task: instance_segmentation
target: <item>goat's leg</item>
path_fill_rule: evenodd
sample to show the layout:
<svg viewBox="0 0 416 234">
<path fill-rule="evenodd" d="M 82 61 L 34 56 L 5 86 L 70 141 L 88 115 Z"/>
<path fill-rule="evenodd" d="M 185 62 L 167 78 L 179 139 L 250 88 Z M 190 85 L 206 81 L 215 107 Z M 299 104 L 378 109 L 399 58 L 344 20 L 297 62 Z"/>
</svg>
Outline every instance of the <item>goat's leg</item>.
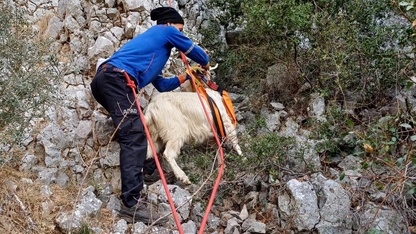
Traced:
<svg viewBox="0 0 416 234">
<path fill-rule="evenodd" d="M 235 128 L 233 128 L 230 132 L 227 137 L 227 141 L 229 141 L 232 145 L 233 149 L 237 152 L 238 155 L 242 155 L 242 151 L 239 145 L 238 139 L 237 137 L 237 133 Z"/>
<path fill-rule="evenodd" d="M 238 143 L 233 143 L 233 148 L 237 153 L 237 154 L 241 156 L 242 155 L 242 151 Z"/>
<path fill-rule="evenodd" d="M 189 179 L 185 173 L 177 164 L 176 159 L 177 157 L 180 153 L 180 149 L 182 145 L 183 144 L 175 144 L 171 142 L 166 143 L 166 147 L 163 155 L 166 160 L 169 164 L 176 178 L 181 181 L 185 184 L 191 184 L 190 180 Z"/>
<path fill-rule="evenodd" d="M 153 140 L 153 145 L 157 155 L 158 154 L 159 154 L 163 146 L 163 142 L 160 138 Z M 148 144 L 147 150 L 147 154 L 146 159 L 150 159 L 154 157 L 153 152 L 150 146 L 150 144 Z"/>
</svg>

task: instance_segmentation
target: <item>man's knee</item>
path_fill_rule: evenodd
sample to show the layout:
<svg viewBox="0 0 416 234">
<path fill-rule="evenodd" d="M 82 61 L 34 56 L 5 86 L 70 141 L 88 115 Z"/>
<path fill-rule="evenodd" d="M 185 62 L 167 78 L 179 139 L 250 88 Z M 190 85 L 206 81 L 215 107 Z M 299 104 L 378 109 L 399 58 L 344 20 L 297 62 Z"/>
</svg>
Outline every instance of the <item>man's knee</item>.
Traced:
<svg viewBox="0 0 416 234">
<path fill-rule="evenodd" d="M 125 140 L 142 142 L 146 141 L 146 138 L 143 125 L 141 121 L 139 116 L 134 117 L 128 116 L 125 117 L 119 125 L 118 131 L 117 133 L 120 139 L 126 138 Z"/>
</svg>

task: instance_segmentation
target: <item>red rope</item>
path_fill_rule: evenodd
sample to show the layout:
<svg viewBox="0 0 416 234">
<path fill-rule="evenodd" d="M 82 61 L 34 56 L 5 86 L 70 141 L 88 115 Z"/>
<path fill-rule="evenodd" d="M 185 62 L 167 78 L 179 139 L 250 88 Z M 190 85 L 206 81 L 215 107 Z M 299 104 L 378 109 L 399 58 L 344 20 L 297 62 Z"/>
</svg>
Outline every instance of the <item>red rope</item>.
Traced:
<svg viewBox="0 0 416 234">
<path fill-rule="evenodd" d="M 153 142 L 151 138 L 150 133 L 147 127 L 144 116 L 139 103 L 136 91 L 136 87 L 135 83 L 131 80 L 128 74 L 123 70 L 123 72 L 127 80 L 127 85 L 132 89 L 135 99 L 136 106 L 139 111 L 140 118 L 143 124 L 148 141 L 152 151 L 159 174 L 161 178 L 164 189 L 170 205 L 175 222 L 177 225 L 179 233 L 182 234 L 184 233 L 183 229 L 182 229 L 178 215 L 168 188 L 166 180 L 155 149 Z"/>
<path fill-rule="evenodd" d="M 211 194 L 210 199 L 205 212 L 198 234 L 203 234 L 204 229 L 211 209 L 213 203 L 215 198 L 224 169 L 224 158 L 223 151 L 219 137 L 212 122 L 209 117 L 208 112 L 204 104 L 203 105 L 202 95 L 196 87 L 196 86 L 192 72 L 190 72 L 192 78 L 191 82 L 197 93 L 207 119 L 210 125 L 212 133 L 213 133 L 217 144 L 219 148 L 220 157 L 219 162 L 219 169 L 217 177 Z M 159 162 L 152 142 L 146 125 L 144 119 L 141 109 L 137 101 L 137 96 L 136 98 L 136 103 L 140 112 L 140 118 L 141 118 L 151 147 L 159 173 L 161 177 L 164 188 L 169 201 L 172 212 L 173 215 L 180 234 L 184 234 L 179 220 L 169 192 L 164 174 Z M 187 63 L 185 55 L 181 52 L 180 54 L 185 65 L 188 70 L 191 71 L 189 64 Z M 171 0 L 169 0 L 169 6 L 173 6 Z M 136 96 L 134 88 L 133 87 L 133 91 Z M 129 76 L 125 73 L 126 77 Z"/>
<path fill-rule="evenodd" d="M 191 82 L 198 95 L 201 104 L 204 110 L 205 115 L 210 125 L 212 133 L 214 134 L 215 140 L 219 148 L 220 157 L 219 164 L 219 169 L 218 174 L 216 180 L 214 184 L 213 190 L 210 197 L 203 219 L 202 219 L 200 228 L 198 233 L 203 234 L 204 229 L 211 209 L 213 202 L 214 202 L 216 193 L 219 186 L 224 169 L 225 164 L 224 163 L 224 158 L 223 151 L 219 137 L 213 124 L 210 118 L 207 110 L 204 104 L 203 103 L 203 99 L 202 95 L 199 90 L 196 86 L 191 68 L 187 62 L 185 55 L 181 51 L 181 57 L 185 65 L 192 77 Z"/>
<path fill-rule="evenodd" d="M 214 202 L 217 191 L 224 169 L 225 164 L 224 163 L 224 158 L 223 151 L 219 137 L 211 120 L 210 119 L 207 111 L 202 99 L 201 94 L 197 88 L 194 79 L 195 79 L 192 74 L 192 72 L 190 72 L 192 78 L 191 81 L 194 88 L 198 94 L 199 99 L 202 106 L 203 106 L 204 112 L 209 123 L 211 127 L 211 130 L 214 135 L 217 144 L 219 148 L 220 157 L 219 164 L 219 169 L 218 174 L 216 180 L 214 184 L 213 190 L 211 194 L 210 199 L 205 212 L 198 234 L 203 234 L 204 229 L 211 209 L 213 202 Z M 188 70 L 191 71 L 189 65 L 186 60 L 185 54 L 181 52 L 180 54 L 185 65 Z M 171 7 L 171 0 L 169 0 L 169 4 Z"/>
</svg>

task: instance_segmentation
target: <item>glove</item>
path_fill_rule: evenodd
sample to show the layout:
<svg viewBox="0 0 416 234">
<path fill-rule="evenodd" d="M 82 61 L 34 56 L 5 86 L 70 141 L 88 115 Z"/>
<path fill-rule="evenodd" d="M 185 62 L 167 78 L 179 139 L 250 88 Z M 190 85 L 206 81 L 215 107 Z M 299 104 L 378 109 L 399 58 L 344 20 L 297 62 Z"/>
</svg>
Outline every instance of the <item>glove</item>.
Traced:
<svg viewBox="0 0 416 234">
<path fill-rule="evenodd" d="M 185 72 L 186 73 L 180 74 L 179 73 L 178 78 L 180 82 L 180 84 L 184 83 L 185 81 L 191 79 L 191 77 Z"/>
</svg>

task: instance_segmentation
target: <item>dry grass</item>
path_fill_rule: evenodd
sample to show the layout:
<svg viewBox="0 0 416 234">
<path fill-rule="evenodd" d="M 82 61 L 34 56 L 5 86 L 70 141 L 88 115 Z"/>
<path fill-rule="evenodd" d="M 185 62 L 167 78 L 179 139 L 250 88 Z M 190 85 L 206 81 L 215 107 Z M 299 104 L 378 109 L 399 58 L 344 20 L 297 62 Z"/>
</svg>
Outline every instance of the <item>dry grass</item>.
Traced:
<svg viewBox="0 0 416 234">
<path fill-rule="evenodd" d="M 0 207 L 0 230 L 6 233 L 59 233 L 56 232 L 53 224 L 54 216 L 53 212 L 45 212 L 42 206 L 42 202 L 46 202 L 50 199 L 46 196 L 41 196 L 41 185 L 39 184 L 30 182 L 31 175 L 19 172 L 11 168 L 3 167 L 0 173 L 0 186 L 6 189 L 0 190 L 0 198 L 1 202 Z M 55 207 L 60 204 L 56 200 Z M 53 196 L 52 199 L 60 196 Z"/>
<path fill-rule="evenodd" d="M 70 186 L 66 188 L 62 188 L 56 185 L 49 186 L 50 190 L 53 194 L 49 195 L 42 193 L 42 184 L 32 181 L 33 175 L 31 174 L 20 172 L 13 168 L 7 167 L 3 167 L 0 171 L 0 186 L 5 189 L 0 190 L 0 233 L 31 233 L 48 234 L 63 233 L 56 225 L 55 220 L 61 213 L 71 211 L 76 203 L 75 199 L 80 188 L 76 186 Z M 86 218 L 85 223 L 85 227 L 89 228 L 94 226 L 98 226 L 105 232 L 110 231 L 116 222 L 111 212 L 104 208 L 96 216 Z"/>
</svg>

